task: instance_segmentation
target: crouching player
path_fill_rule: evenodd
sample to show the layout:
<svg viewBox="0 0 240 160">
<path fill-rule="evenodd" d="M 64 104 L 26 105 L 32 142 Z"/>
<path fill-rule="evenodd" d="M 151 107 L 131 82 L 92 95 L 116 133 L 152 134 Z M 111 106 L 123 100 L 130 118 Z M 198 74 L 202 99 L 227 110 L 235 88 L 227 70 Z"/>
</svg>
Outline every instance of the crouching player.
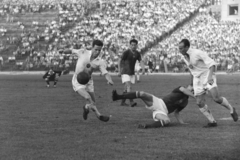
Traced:
<svg viewBox="0 0 240 160">
<path fill-rule="evenodd" d="M 54 87 L 55 89 L 58 81 L 58 80 L 62 73 L 62 71 L 57 71 L 52 69 L 54 68 L 50 67 L 50 69 L 44 74 L 43 78 L 46 82 L 47 84 L 46 88 L 47 86 L 49 88 L 50 87 L 50 83 L 48 82 L 53 81 L 54 83 Z"/>
<path fill-rule="evenodd" d="M 76 66 L 75 72 L 72 79 L 73 90 L 79 94 L 79 95 L 85 99 L 86 103 L 83 107 L 83 119 L 87 121 L 88 114 L 91 109 L 96 115 L 98 119 L 105 122 L 109 121 L 110 116 L 105 116 L 101 114 L 98 110 L 96 106 L 95 98 L 94 87 L 93 79 L 91 78 L 90 79 L 86 84 L 80 84 L 78 80 L 80 80 L 82 76 L 78 77 L 79 73 L 84 72 L 88 73 L 90 77 L 91 77 L 93 71 L 93 69 L 98 69 L 101 71 L 102 75 L 104 75 L 107 81 L 107 83 L 113 85 L 113 83 L 112 79 L 110 75 L 106 69 L 106 64 L 104 60 L 103 60 L 99 57 L 101 50 L 103 46 L 103 42 L 99 40 L 94 40 L 92 44 L 92 50 L 90 51 L 83 49 L 78 50 L 76 49 L 71 49 L 72 51 L 72 55 L 77 55 L 78 59 Z"/>
<path fill-rule="evenodd" d="M 169 114 L 173 112 L 176 118 L 180 124 L 184 124 L 184 123 L 180 116 L 179 112 L 187 106 L 189 96 L 194 97 L 193 92 L 192 94 L 193 89 L 191 85 L 186 86 L 188 87 L 182 87 L 182 86 L 175 88 L 172 92 L 161 99 L 161 98 L 156 97 L 152 94 L 141 91 L 131 92 L 120 95 L 118 94 L 116 90 L 113 90 L 112 95 L 113 102 L 114 101 L 121 99 L 134 99 L 138 98 L 143 100 L 142 101 L 146 104 L 146 108 L 152 111 L 153 113 L 153 120 L 156 122 L 149 124 L 139 124 L 138 128 L 144 128 L 142 129 L 151 128 L 156 128 L 161 127 L 168 126 L 170 122 L 168 115 Z"/>
</svg>

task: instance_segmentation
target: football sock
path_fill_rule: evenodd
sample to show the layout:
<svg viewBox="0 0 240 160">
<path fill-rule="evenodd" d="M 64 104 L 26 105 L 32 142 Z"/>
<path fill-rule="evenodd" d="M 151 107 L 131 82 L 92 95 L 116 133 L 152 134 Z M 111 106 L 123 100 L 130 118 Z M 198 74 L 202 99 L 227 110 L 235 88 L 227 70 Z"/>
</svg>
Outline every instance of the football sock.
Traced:
<svg viewBox="0 0 240 160">
<path fill-rule="evenodd" d="M 216 122 L 210 111 L 211 110 L 209 110 L 207 105 L 206 104 L 203 108 L 199 108 L 200 110 L 203 114 L 211 123 Z"/>
<path fill-rule="evenodd" d="M 128 92 L 126 93 L 121 94 L 123 95 L 118 95 L 118 98 L 121 99 L 133 99 L 137 98 L 137 92 Z"/>
<path fill-rule="evenodd" d="M 127 99 L 122 99 L 122 102 L 120 103 L 124 104 L 126 100 Z M 123 90 L 123 94 L 127 93 L 126 89 L 124 92 Z"/>
<path fill-rule="evenodd" d="M 54 85 L 58 84 L 57 83 L 57 81 L 54 81 Z"/>
<path fill-rule="evenodd" d="M 49 81 L 47 81 L 46 82 L 49 86 Z"/>
<path fill-rule="evenodd" d="M 229 103 L 225 97 L 222 97 L 223 101 L 222 101 L 221 105 L 228 109 L 229 109 L 231 114 L 233 113 L 233 108 L 230 103 Z"/>
<path fill-rule="evenodd" d="M 140 76 L 138 74 L 137 76 L 137 81 L 139 81 L 140 80 Z"/>
<path fill-rule="evenodd" d="M 145 127 L 146 128 L 157 128 L 165 126 L 159 121 L 155 121 L 157 122 L 154 122 L 150 124 L 146 124 Z"/>
</svg>

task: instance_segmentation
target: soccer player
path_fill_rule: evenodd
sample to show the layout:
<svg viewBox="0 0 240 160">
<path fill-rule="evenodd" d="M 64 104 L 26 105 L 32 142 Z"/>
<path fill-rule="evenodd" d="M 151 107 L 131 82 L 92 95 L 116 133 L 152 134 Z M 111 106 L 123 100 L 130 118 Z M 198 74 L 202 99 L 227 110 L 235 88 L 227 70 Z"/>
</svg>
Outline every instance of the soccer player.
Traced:
<svg viewBox="0 0 240 160">
<path fill-rule="evenodd" d="M 225 97 L 220 96 L 216 80 L 215 70 L 217 63 L 207 55 L 207 53 L 197 49 L 190 48 L 190 43 L 188 39 L 182 39 L 179 44 L 179 50 L 184 57 L 184 60 L 190 71 L 191 75 L 191 80 L 193 84 L 194 93 L 196 97 L 196 102 L 204 116 L 206 116 L 209 121 L 208 125 L 205 127 L 213 127 L 217 126 L 217 122 L 216 121 L 212 115 L 205 101 L 205 96 L 207 91 L 209 91 L 212 96 L 213 100 L 217 103 L 230 110 L 230 113 L 234 121 L 238 121 L 238 114 L 237 114 L 235 109 L 228 101 Z"/>
<path fill-rule="evenodd" d="M 181 86 L 176 88 L 172 91 L 172 92 L 161 99 L 149 93 L 144 92 L 142 91 L 130 92 L 119 95 L 116 90 L 113 90 L 112 95 L 113 102 L 114 101 L 122 99 L 134 99 L 138 98 L 142 100 L 145 104 L 147 109 L 151 110 L 153 113 L 153 117 L 154 123 L 146 124 L 139 124 L 138 128 L 142 128 L 144 129 L 151 128 L 155 128 L 167 126 L 170 124 L 170 120 L 168 116 L 168 114 L 174 112 L 174 114 L 176 118 L 180 124 L 185 124 L 181 118 L 179 112 L 184 109 L 187 105 L 189 96 L 194 97 L 193 92 L 192 94 L 193 89 L 191 85 L 189 85 L 186 87 Z"/>
<path fill-rule="evenodd" d="M 124 93 L 132 91 L 131 90 L 131 84 L 135 84 L 135 64 L 138 59 L 139 63 L 141 60 L 141 56 L 139 52 L 137 51 L 138 41 L 134 39 L 133 39 L 131 40 L 130 41 L 130 48 L 124 52 L 123 53 L 120 61 L 118 62 L 120 63 L 119 72 L 118 74 L 121 75 L 122 82 L 124 85 Z M 131 99 L 130 100 L 130 104 L 132 108 L 138 104 Z M 128 106 L 128 103 L 127 105 L 124 98 L 121 103 L 121 106 Z"/>
<path fill-rule="evenodd" d="M 47 85 L 46 87 L 49 88 L 50 87 L 50 83 L 48 82 L 53 81 L 54 83 L 54 87 L 55 89 L 58 81 L 58 80 L 62 73 L 62 71 L 59 71 L 53 70 L 53 67 L 49 67 L 51 68 L 44 74 L 43 79 L 46 81 Z"/>
<path fill-rule="evenodd" d="M 135 68 L 136 76 L 138 84 L 140 81 L 140 71 L 141 67 L 139 61 L 136 61 Z"/>
<path fill-rule="evenodd" d="M 95 100 L 94 87 L 93 81 L 92 77 L 86 85 L 80 84 L 78 83 L 77 78 L 78 73 L 82 72 L 82 71 L 86 72 L 91 75 L 92 75 L 93 69 L 98 69 L 101 71 L 102 75 L 104 75 L 108 83 L 108 84 L 112 85 L 114 84 L 110 75 L 106 69 L 106 65 L 105 61 L 100 58 L 99 55 L 103 46 L 103 42 L 99 40 L 94 40 L 92 44 L 92 50 L 90 51 L 83 49 L 78 49 L 80 50 L 75 49 L 71 49 L 72 53 L 72 55 L 77 55 L 78 59 L 76 66 L 75 72 L 72 79 L 73 90 L 76 92 L 86 100 L 86 104 L 83 107 L 83 119 L 87 121 L 88 114 L 91 109 L 96 115 L 98 119 L 105 122 L 109 121 L 110 116 L 105 116 L 101 114 L 98 110 L 96 106 Z"/>
</svg>

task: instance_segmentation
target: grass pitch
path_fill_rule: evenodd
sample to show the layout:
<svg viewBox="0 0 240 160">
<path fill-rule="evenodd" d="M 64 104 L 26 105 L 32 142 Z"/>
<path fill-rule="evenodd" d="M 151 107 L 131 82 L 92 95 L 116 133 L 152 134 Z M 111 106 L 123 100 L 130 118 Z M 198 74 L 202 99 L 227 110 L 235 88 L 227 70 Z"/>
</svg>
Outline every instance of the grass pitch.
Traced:
<svg viewBox="0 0 240 160">
<path fill-rule="evenodd" d="M 119 77 L 113 76 L 115 86 L 108 86 L 104 78 L 99 76 L 94 76 L 96 97 L 97 105 L 100 112 L 107 115 L 113 115 L 108 123 L 99 121 L 92 111 L 89 115 L 88 120 L 84 121 L 82 117 L 82 107 L 85 101 L 72 90 L 71 81 L 71 75 L 62 76 L 56 88 L 46 88 L 41 75 L 0 75 L 1 100 L 0 115 L 0 159 L 5 160 L 106 160 L 143 160 L 147 159 L 172 160 L 238 160 L 240 156 L 240 122 L 234 122 L 230 117 L 229 111 L 222 107 L 216 104 L 209 98 L 207 100 L 209 107 L 218 123 L 218 127 L 214 128 L 203 128 L 207 123 L 206 119 L 200 112 L 193 99 L 190 99 L 189 106 L 180 113 L 187 125 L 179 125 L 173 115 L 170 115 L 172 123 L 171 127 L 143 130 L 137 129 L 137 125 L 141 123 L 148 123 L 153 121 L 151 112 L 145 108 L 142 101 L 136 100 L 138 106 L 133 108 L 129 107 L 121 107 L 119 102 L 111 102 L 111 93 L 112 89 L 117 89 L 119 93 L 124 89 Z M 142 90 L 153 94 L 159 97 L 166 95 L 176 87 L 180 85 L 187 85 L 190 80 L 188 75 L 150 75 L 141 77 L 141 82 L 133 86 L 133 90 Z M 218 75 L 218 82 L 220 93 L 227 98 L 240 114 L 240 88 L 239 84 L 240 75 Z"/>
</svg>

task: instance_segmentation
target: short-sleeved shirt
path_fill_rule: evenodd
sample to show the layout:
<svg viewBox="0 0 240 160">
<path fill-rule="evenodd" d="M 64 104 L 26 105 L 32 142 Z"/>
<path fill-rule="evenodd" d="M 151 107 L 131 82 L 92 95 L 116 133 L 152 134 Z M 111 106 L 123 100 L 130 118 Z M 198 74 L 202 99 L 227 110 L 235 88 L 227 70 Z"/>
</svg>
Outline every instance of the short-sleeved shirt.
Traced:
<svg viewBox="0 0 240 160">
<path fill-rule="evenodd" d="M 207 53 L 197 49 L 188 48 L 190 49 L 187 52 L 189 56 L 189 58 L 184 57 L 184 60 L 186 64 L 187 64 L 189 69 L 191 73 L 194 77 L 198 77 L 202 74 L 207 71 L 209 71 L 209 68 L 214 65 L 217 65 L 217 63 L 211 58 L 207 55 Z"/>
<path fill-rule="evenodd" d="M 107 65 L 106 67 L 106 62 L 102 59 L 99 57 L 98 57 L 91 61 L 90 60 L 92 53 L 91 51 L 83 49 L 78 50 L 74 49 L 72 49 L 72 52 L 76 54 L 78 58 L 78 60 L 76 66 L 74 75 L 75 73 L 76 75 L 81 72 L 85 70 L 90 63 L 92 69 L 99 69 L 103 75 L 109 72 L 106 69 Z"/>
<path fill-rule="evenodd" d="M 168 114 L 169 114 L 176 110 L 176 108 L 179 112 L 180 111 L 186 107 L 188 103 L 188 100 L 189 96 L 185 95 L 181 90 L 180 92 L 180 88 L 182 86 L 180 86 L 176 88 L 171 92 L 171 93 L 163 97 L 162 99 L 164 102 L 168 110 Z"/>
<path fill-rule="evenodd" d="M 141 56 L 139 52 L 137 51 L 133 52 L 129 49 L 130 50 L 126 50 L 123 54 L 121 58 L 121 74 L 123 74 L 134 75 L 135 73 L 135 66 L 137 59 L 140 63 L 141 59 Z"/>
</svg>

